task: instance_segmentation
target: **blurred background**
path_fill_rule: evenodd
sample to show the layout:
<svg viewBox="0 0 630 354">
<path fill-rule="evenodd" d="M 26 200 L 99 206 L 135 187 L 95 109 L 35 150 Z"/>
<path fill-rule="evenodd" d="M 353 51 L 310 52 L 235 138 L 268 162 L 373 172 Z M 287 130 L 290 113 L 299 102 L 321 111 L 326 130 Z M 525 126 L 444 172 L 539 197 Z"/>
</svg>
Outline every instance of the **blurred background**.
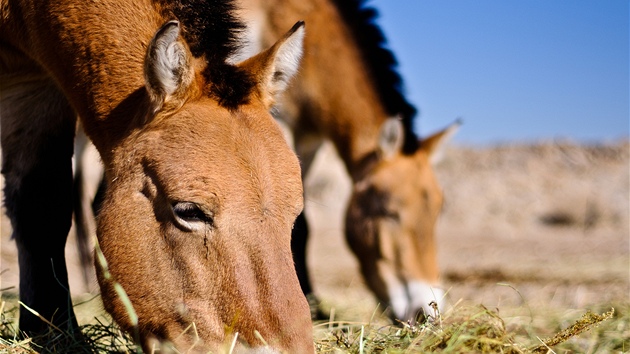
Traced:
<svg viewBox="0 0 630 354">
<path fill-rule="evenodd" d="M 626 309 L 630 303 L 630 230 L 629 59 L 629 1 L 598 1 L 462 1 L 375 0 L 366 2 L 380 13 L 378 20 L 398 61 L 408 98 L 420 111 L 415 130 L 424 137 L 462 117 L 464 124 L 447 147 L 443 159 L 434 167 L 445 194 L 445 204 L 437 229 L 440 268 L 449 303 L 481 303 L 516 318 L 528 318 L 619 305 Z M 376 305 L 356 271 L 356 262 L 347 250 L 343 236 L 342 219 L 350 184 L 330 145 L 325 147 L 318 156 L 316 168 L 306 181 L 308 214 L 323 221 L 310 224 L 315 229 L 310 248 L 315 290 L 328 305 L 346 316 L 369 319 Z"/>
<path fill-rule="evenodd" d="M 584 0 L 473 1 L 457 0 L 432 1 L 416 0 L 374 0 L 365 2 L 376 8 L 380 14 L 379 21 L 398 59 L 409 99 L 420 109 L 417 130 L 425 135 L 444 127 L 458 117 L 463 117 L 466 126 L 455 138 L 456 143 L 479 144 L 561 138 L 567 138 L 582 142 L 603 142 L 629 137 L 629 2 L 625 0 L 596 1 Z"/>
</svg>

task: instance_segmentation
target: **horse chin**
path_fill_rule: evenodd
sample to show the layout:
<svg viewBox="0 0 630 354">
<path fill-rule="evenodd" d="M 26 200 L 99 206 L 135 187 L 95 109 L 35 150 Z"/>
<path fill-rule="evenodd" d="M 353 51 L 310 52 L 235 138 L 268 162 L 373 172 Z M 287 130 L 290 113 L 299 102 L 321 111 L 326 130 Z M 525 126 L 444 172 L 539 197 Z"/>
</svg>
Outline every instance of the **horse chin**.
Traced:
<svg viewBox="0 0 630 354">
<path fill-rule="evenodd" d="M 421 324 L 427 321 L 434 321 L 443 309 L 444 303 L 444 291 L 425 282 L 421 281 L 411 281 L 403 285 L 399 285 L 389 290 L 390 302 L 390 317 L 394 322 L 399 324 L 404 323 L 411 325 Z"/>
<path fill-rule="evenodd" d="M 235 343 L 225 343 L 221 346 L 209 347 L 204 344 L 200 339 L 190 340 L 185 343 L 175 343 L 168 341 L 161 341 L 155 337 L 147 337 L 143 343 L 142 348 L 145 353 L 152 353 L 156 352 L 168 354 L 175 354 L 183 352 L 193 354 L 202 354 L 213 352 L 227 352 L 237 354 L 280 354 L 281 352 L 274 348 L 267 346 L 255 347 L 251 347 L 239 341 Z"/>
</svg>

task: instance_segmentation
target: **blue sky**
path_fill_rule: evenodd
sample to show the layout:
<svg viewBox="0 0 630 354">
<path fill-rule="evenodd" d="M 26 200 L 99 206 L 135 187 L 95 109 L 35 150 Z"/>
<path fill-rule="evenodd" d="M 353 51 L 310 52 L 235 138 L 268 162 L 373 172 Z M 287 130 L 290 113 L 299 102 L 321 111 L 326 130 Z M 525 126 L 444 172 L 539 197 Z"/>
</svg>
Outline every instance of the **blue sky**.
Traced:
<svg viewBox="0 0 630 354">
<path fill-rule="evenodd" d="M 380 11 L 377 23 L 381 25 L 400 64 L 399 69 L 404 78 L 407 96 L 420 110 L 416 130 L 422 135 L 430 134 L 460 117 L 465 122 L 454 141 L 467 144 L 490 144 L 514 141 L 524 142 L 557 139 L 568 139 L 584 142 L 614 141 L 629 136 L 629 2 L 625 0 L 407 0 L 373 0 L 366 3 Z"/>
</svg>

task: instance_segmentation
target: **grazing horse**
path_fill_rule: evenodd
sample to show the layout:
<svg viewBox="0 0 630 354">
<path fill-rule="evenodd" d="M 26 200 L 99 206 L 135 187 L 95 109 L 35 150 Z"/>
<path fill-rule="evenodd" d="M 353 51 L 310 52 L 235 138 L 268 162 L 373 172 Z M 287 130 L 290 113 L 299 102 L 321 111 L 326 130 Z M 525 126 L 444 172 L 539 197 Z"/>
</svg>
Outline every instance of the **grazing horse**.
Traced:
<svg viewBox="0 0 630 354">
<path fill-rule="evenodd" d="M 254 348 L 268 343 L 272 349 L 298 353 L 314 351 L 310 313 L 295 273 L 290 246 L 291 228 L 303 205 L 300 164 L 268 110 L 298 68 L 305 29 L 301 21 L 270 48 L 235 65 L 228 60 L 238 48 L 238 34 L 245 26 L 234 17 L 234 5 L 228 0 L 102 0 L 98 2 L 78 0 L 0 0 L 0 105 L 5 203 L 19 254 L 21 301 L 48 322 L 22 307 L 19 328 L 32 336 L 56 329 L 77 330 L 77 322 L 71 306 L 64 248 L 72 217 L 72 154 L 77 116 L 99 152 L 106 172 L 107 188 L 98 219 L 97 233 L 100 249 L 97 274 L 105 308 L 123 329 L 137 335 L 145 351 L 150 353 L 159 342 L 183 351 L 213 351 L 235 338 Z"/>
<path fill-rule="evenodd" d="M 440 287 L 434 228 L 441 209 L 443 197 L 431 165 L 439 147 L 456 129 L 456 124 L 421 141 L 412 131 L 412 119 L 416 112 L 401 93 L 401 77 L 394 71 L 395 61 L 392 53 L 383 47 L 385 38 L 374 22 L 375 10 L 364 8 L 361 0 L 239 0 L 243 15 L 250 26 L 247 33 L 252 48 L 263 48 L 295 18 L 305 18 L 312 34 L 305 39 L 305 52 L 302 65 L 294 85 L 279 106 L 276 117 L 286 123 L 293 133 L 295 148 L 301 162 L 303 177 L 307 173 L 317 150 L 325 138 L 332 140 L 354 184 L 346 216 L 345 228 L 347 243 L 359 260 L 361 271 L 368 286 L 383 305 L 389 307 L 391 316 L 403 320 L 413 320 L 419 313 L 432 314 L 431 300 L 441 305 L 444 294 Z M 292 246 L 299 278 L 304 293 L 314 300 L 306 266 L 306 247 L 308 228 L 305 217 L 301 213 L 293 230 Z"/>
</svg>

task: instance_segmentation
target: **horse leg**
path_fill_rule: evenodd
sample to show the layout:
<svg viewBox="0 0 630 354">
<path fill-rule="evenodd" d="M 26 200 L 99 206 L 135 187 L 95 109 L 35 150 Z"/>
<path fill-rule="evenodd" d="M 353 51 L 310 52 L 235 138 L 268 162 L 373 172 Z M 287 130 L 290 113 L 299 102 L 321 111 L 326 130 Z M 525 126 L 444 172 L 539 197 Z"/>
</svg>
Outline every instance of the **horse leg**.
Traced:
<svg viewBox="0 0 630 354">
<path fill-rule="evenodd" d="M 320 301 L 314 293 L 311 284 L 307 263 L 307 249 L 309 233 L 309 228 L 306 216 L 303 210 L 295 221 L 292 233 L 291 246 L 298 279 L 302 290 L 308 301 L 310 306 L 312 319 L 317 320 L 327 319 L 328 315 L 323 312 L 319 306 Z M 296 135 L 296 150 L 300 160 L 302 171 L 302 178 L 304 182 L 317 153 L 324 142 L 319 136 L 297 132 Z"/>
<path fill-rule="evenodd" d="M 92 254 L 93 246 L 93 240 L 96 239 L 96 218 L 97 210 L 95 205 L 100 204 L 104 196 L 101 186 L 104 181 L 104 169 L 99 159 L 97 150 L 90 142 L 82 129 L 79 129 L 76 134 L 74 146 L 74 174 L 73 193 L 75 232 L 77 249 L 84 278 L 84 284 L 87 290 L 96 280 L 93 265 L 93 258 Z"/>
<path fill-rule="evenodd" d="M 306 250 L 309 231 L 308 230 L 308 224 L 304 212 L 300 213 L 295 222 L 292 232 L 291 246 L 297 274 L 302 291 L 307 297 L 312 294 L 312 289 L 306 263 Z"/>
<path fill-rule="evenodd" d="M 5 203 L 7 215 L 10 219 L 18 251 L 19 273 L 20 278 L 19 295 L 24 305 L 20 309 L 19 329 L 32 336 L 48 333 L 48 325 L 29 310 L 33 310 L 60 329 L 74 331 L 78 326 L 72 308 L 64 250 L 67 236 L 71 226 L 72 210 L 72 164 L 73 142 L 76 120 L 75 115 L 64 96 L 52 81 L 40 73 L 34 74 L 32 66 L 29 71 L 20 76 L 20 68 L 9 70 L 10 76 L 0 76 L 0 106 L 2 111 L 1 130 L 2 154 L 2 172 L 5 178 Z"/>
</svg>

